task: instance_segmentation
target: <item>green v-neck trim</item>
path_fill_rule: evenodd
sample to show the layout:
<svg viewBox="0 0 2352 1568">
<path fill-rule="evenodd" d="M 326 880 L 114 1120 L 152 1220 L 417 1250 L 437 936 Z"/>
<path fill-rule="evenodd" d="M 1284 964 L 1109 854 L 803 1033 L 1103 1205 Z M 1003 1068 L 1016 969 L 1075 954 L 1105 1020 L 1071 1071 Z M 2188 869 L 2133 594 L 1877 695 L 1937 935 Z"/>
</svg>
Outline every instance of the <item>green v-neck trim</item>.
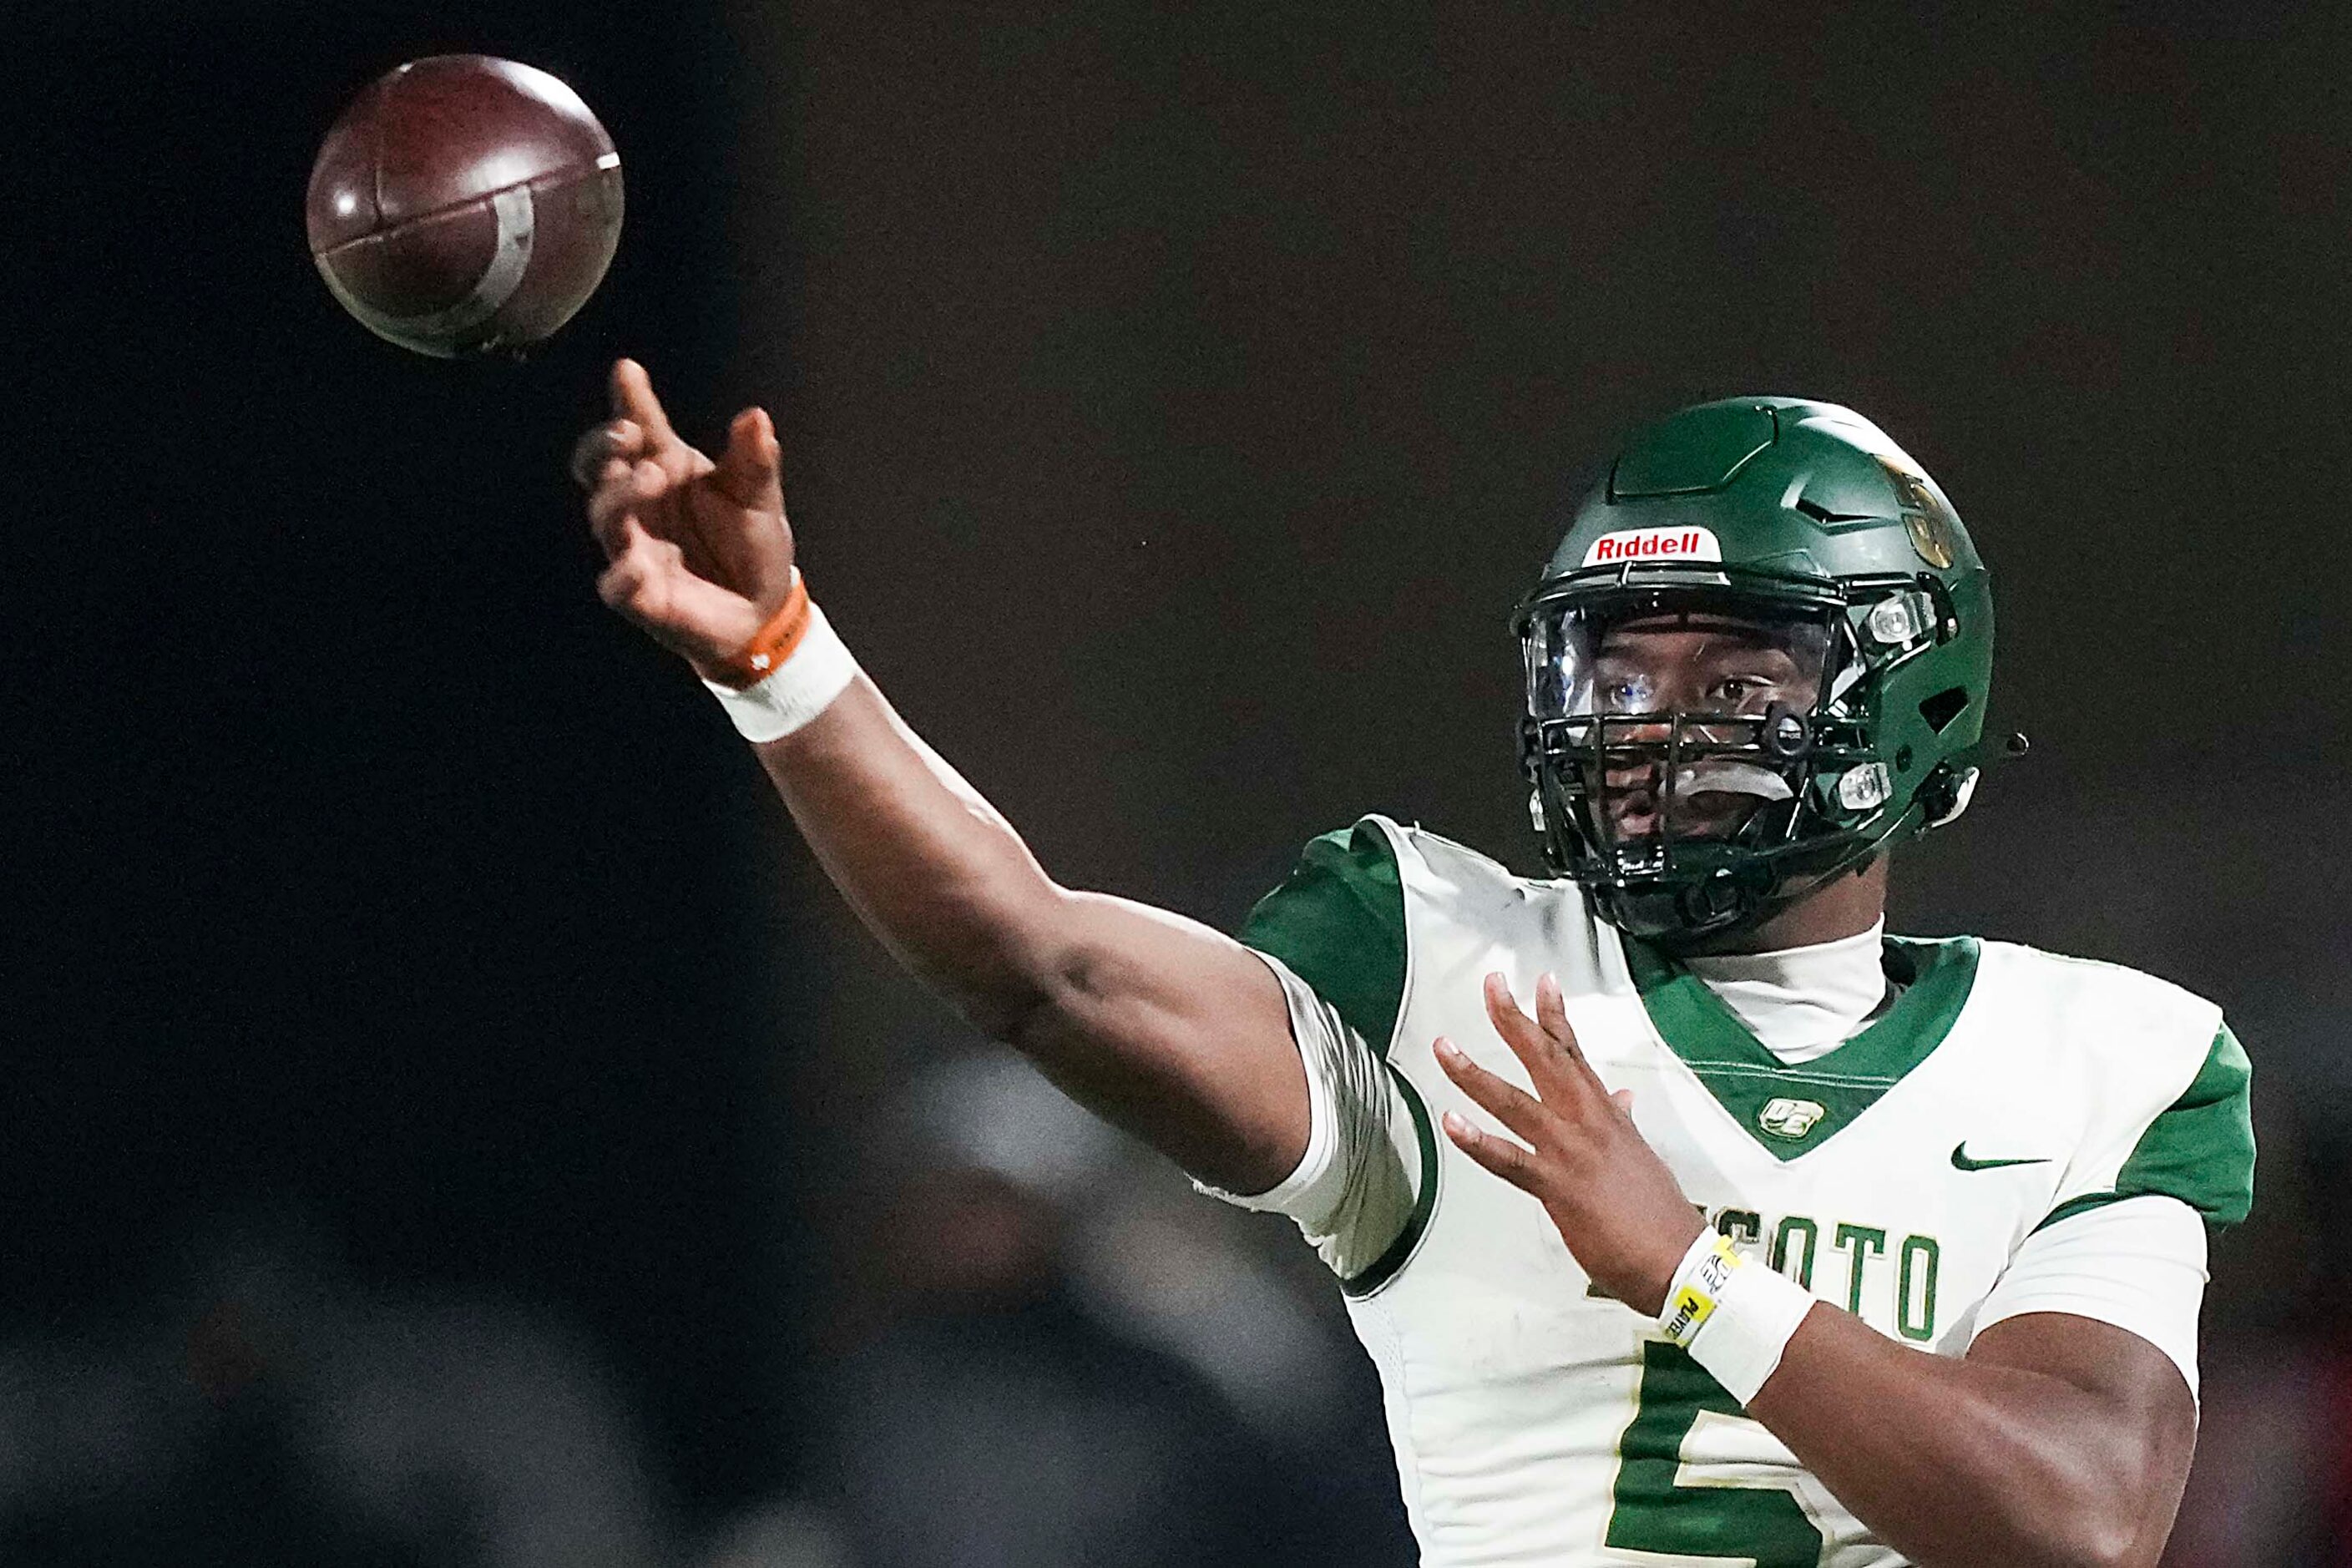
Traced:
<svg viewBox="0 0 2352 1568">
<path fill-rule="evenodd" d="M 1821 1057 L 1794 1066 L 1782 1064 L 1705 983 L 1673 958 L 1631 938 L 1622 942 L 1628 968 L 1656 1032 L 1748 1134 L 1782 1162 L 1808 1152 L 1850 1124 L 1943 1043 L 1971 992 L 1980 949 L 1973 937 L 1938 940 L 1885 939 L 1882 959 L 1890 979 L 1905 986 L 1890 1008 L 1860 1034 Z"/>
</svg>

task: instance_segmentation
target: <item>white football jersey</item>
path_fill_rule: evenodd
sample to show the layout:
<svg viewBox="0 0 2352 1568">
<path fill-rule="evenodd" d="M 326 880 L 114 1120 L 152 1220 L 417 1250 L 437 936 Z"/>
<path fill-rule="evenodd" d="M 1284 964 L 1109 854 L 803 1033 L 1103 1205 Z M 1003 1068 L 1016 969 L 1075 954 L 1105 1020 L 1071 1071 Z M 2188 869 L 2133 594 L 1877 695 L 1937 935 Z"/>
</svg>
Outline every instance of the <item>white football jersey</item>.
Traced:
<svg viewBox="0 0 2352 1568">
<path fill-rule="evenodd" d="M 1291 878 L 1259 905 L 1242 936 L 1283 979 L 1316 1105 L 1310 1145 L 1295 1173 L 1271 1192 L 1233 1201 L 1292 1214 L 1339 1278 L 1357 1331 L 1379 1368 L 1407 1508 L 1428 1565 L 1758 1564 L 1761 1568 L 1873 1568 L 1902 1563 L 1647 1317 L 1595 1293 L 1538 1203 L 1469 1162 L 1436 1127 L 1444 1110 L 1485 1117 L 1436 1068 L 1431 1043 L 1440 1034 L 1522 1088 L 1528 1078 L 1483 1013 L 1482 977 L 1500 970 L 1527 1007 L 1539 973 L 1557 973 L 1581 1049 L 1610 1089 L 1632 1089 L 1633 1120 L 1718 1231 L 1826 1300 L 1920 1351 L 1957 1356 L 1991 1322 L 2026 1311 L 2065 1310 L 2117 1323 L 2165 1349 L 2192 1382 L 2206 1223 L 2234 1223 L 2252 1200 L 2246 1060 L 2212 1005 L 2137 972 L 1975 939 L 1888 940 L 1885 962 L 1895 997 L 1864 1029 L 1824 1055 L 1786 1066 L 1686 969 L 1594 919 L 1574 884 L 1525 879 L 1446 839 L 1370 816 L 1312 844 Z"/>
</svg>

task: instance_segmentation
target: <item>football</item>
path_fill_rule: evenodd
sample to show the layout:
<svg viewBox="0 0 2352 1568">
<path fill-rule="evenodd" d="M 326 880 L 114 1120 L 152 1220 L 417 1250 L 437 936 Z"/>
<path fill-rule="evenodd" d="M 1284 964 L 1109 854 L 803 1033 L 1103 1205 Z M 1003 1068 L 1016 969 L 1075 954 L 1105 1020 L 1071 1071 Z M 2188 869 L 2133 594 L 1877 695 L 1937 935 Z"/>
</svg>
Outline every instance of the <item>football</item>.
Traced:
<svg viewBox="0 0 2352 1568">
<path fill-rule="evenodd" d="M 545 70 L 479 55 L 446 55 L 403 64 L 362 89 L 329 131 L 313 166 L 305 204 L 310 252 L 335 299 L 370 331 L 419 353 L 451 358 L 526 349 L 562 327 L 593 294 L 615 253 L 623 215 L 623 172 L 612 139 L 576 92 Z"/>
</svg>

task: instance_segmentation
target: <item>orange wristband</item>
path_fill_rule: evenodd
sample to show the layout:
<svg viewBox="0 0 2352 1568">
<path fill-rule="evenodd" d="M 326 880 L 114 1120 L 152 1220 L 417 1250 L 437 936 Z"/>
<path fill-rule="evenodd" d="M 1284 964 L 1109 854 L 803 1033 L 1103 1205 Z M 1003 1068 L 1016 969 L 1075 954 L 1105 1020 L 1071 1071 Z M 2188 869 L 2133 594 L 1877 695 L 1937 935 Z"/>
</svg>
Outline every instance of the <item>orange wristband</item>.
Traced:
<svg viewBox="0 0 2352 1568">
<path fill-rule="evenodd" d="M 786 600 L 744 647 L 711 672 L 711 678 L 719 683 L 744 689 L 763 680 L 783 664 L 799 646 L 811 624 L 811 603 L 802 577 L 796 568 Z"/>
</svg>

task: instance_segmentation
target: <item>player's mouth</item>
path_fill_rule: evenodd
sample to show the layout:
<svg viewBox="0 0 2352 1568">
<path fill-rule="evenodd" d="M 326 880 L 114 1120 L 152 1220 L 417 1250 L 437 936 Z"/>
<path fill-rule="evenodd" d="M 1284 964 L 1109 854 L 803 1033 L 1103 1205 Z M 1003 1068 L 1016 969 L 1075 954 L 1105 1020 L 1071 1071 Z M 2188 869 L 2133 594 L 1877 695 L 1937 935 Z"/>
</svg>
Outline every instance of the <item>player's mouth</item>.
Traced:
<svg viewBox="0 0 2352 1568">
<path fill-rule="evenodd" d="M 1769 768 L 1727 758 L 1707 759 L 1680 770 L 1671 812 L 1674 837 L 1726 837 L 1738 830 L 1762 805 L 1792 796 L 1787 782 Z M 1668 833 L 1667 811 L 1661 789 L 1663 768 L 1654 763 L 1633 767 L 1607 769 L 1602 798 L 1611 836 L 1620 842 L 1661 838 Z"/>
</svg>

